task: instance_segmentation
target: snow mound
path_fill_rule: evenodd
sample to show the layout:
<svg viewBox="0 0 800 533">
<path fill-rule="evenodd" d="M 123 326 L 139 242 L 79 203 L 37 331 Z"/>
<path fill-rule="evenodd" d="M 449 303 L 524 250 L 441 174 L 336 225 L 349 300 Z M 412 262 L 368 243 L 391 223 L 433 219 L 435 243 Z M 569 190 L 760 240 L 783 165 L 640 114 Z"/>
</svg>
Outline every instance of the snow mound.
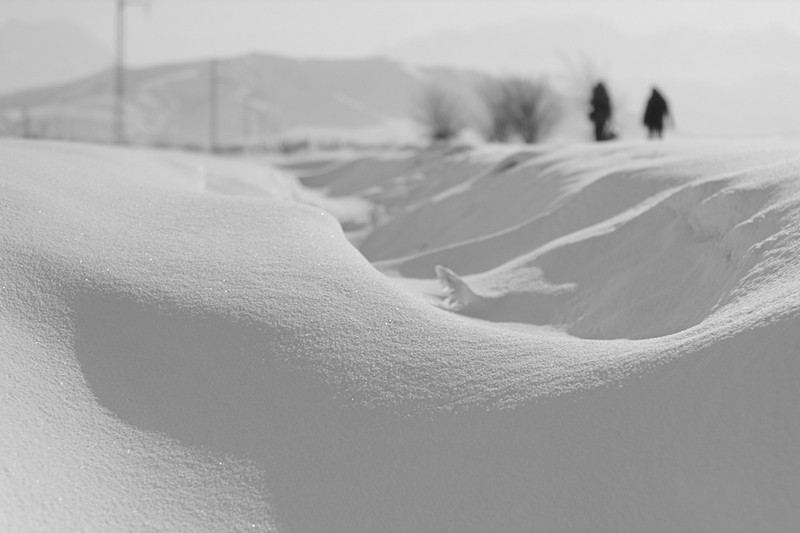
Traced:
<svg viewBox="0 0 800 533">
<path fill-rule="evenodd" d="M 791 152 L 732 157 L 718 162 L 714 156 L 719 145 L 679 145 L 641 161 L 641 146 L 628 148 L 627 164 L 620 164 L 621 148 L 602 152 L 585 149 L 579 158 L 565 150 L 534 159 L 522 172 L 532 180 L 549 180 L 548 189 L 562 191 L 545 205 L 532 209 L 527 220 L 490 234 L 448 243 L 430 251 L 375 263 L 382 271 L 408 277 L 424 277 L 434 272 L 444 288 L 442 306 L 455 312 L 492 321 L 549 325 L 583 338 L 648 338 L 671 334 L 697 325 L 721 308 L 764 257 L 788 222 L 777 205 L 795 185 L 796 165 Z M 450 214 L 424 217 L 432 235 L 450 223 Z M 510 192 L 500 187 L 481 196 L 483 203 L 511 201 Z M 599 155 L 609 160 L 599 173 L 594 167 L 587 172 L 581 165 Z M 478 204 L 478 192 L 459 199 L 463 205 Z M 711 160 L 717 165 L 711 173 L 704 168 Z M 473 217 L 492 218 L 494 210 Z M 422 215 L 418 206 L 410 211 Z"/>
<path fill-rule="evenodd" d="M 436 275 L 442 285 L 446 295 L 445 304 L 446 308 L 455 311 L 460 311 L 466 309 L 474 309 L 480 305 L 480 299 L 461 278 L 451 270 L 438 264 L 435 269 Z"/>
<path fill-rule="evenodd" d="M 3 530 L 550 531 L 786 531 L 800 523 L 799 390 L 800 300 L 800 190 L 795 146 L 624 144 L 524 151 L 496 148 L 408 155 L 383 175 L 378 161 L 363 167 L 373 177 L 334 170 L 315 185 L 386 206 L 385 218 L 363 242 L 388 260 L 373 265 L 347 241 L 339 222 L 325 211 L 284 196 L 283 176 L 267 173 L 268 187 L 239 167 L 196 173 L 195 160 L 161 154 L 54 144 L 5 142 L 0 145 L 0 513 Z M 540 324 L 567 331 L 562 335 L 541 335 L 524 326 Z M 429 279 L 397 276 L 427 263 Z M 461 229 L 452 211 L 468 214 Z"/>
</svg>

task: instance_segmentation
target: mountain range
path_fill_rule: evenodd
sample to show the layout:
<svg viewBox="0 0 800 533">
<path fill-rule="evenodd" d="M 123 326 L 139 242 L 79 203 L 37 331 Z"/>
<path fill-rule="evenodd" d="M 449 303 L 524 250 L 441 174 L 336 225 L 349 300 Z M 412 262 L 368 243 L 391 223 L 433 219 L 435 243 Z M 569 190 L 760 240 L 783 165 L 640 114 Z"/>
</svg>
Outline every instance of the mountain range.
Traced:
<svg viewBox="0 0 800 533">
<path fill-rule="evenodd" d="M 133 142 L 170 145 L 207 145 L 215 128 L 215 144 L 224 145 L 254 142 L 277 136 L 307 135 L 336 137 L 347 131 L 368 132 L 374 136 L 395 134 L 393 138 L 412 135 L 415 99 L 427 81 L 440 79 L 452 85 L 468 87 L 480 74 L 437 68 L 416 69 L 385 58 L 335 60 L 295 59 L 266 54 L 250 54 L 216 61 L 199 61 L 127 70 L 125 91 L 126 137 Z M 113 75 L 109 69 L 71 83 L 60 84 L 0 97 L 0 110 L 5 120 L 0 126 L 8 132 L 19 129 L 21 120 L 31 135 L 99 141 L 108 141 L 112 130 Z M 213 118 L 212 94 L 217 108 Z"/>
<path fill-rule="evenodd" d="M 77 26 L 57 20 L 49 20 L 38 22 L 11 20 L 0 26 L 0 95 L 50 84 L 69 81 L 97 72 L 111 63 L 111 53 L 105 46 Z"/>
<path fill-rule="evenodd" d="M 521 20 L 511 23 L 488 25 L 464 31 L 444 31 L 409 40 L 381 51 L 385 55 L 401 61 L 419 65 L 441 65 L 478 69 L 489 72 L 566 73 L 573 71 L 576 63 L 582 61 L 601 74 L 626 79 L 642 79 L 653 82 L 676 81 L 710 81 L 733 83 L 756 77 L 783 74 L 799 77 L 796 58 L 800 56 L 800 35 L 781 28 L 720 33 L 688 27 L 680 27 L 648 32 L 623 31 L 612 25 L 587 16 L 560 20 Z"/>
<path fill-rule="evenodd" d="M 522 20 L 511 23 L 481 26 L 470 30 L 440 32 L 413 39 L 383 50 L 384 54 L 399 61 L 420 65 L 446 65 L 498 73 L 518 73 L 547 76 L 560 86 L 562 93 L 573 100 L 586 98 L 589 80 L 603 79 L 610 88 L 617 108 L 617 128 L 628 135 L 641 136 L 643 131 L 639 121 L 651 86 L 657 86 L 668 96 L 675 115 L 678 135 L 690 137 L 746 137 L 770 135 L 800 135 L 800 70 L 796 67 L 800 53 L 800 35 L 781 28 L 720 33 L 689 27 L 679 27 L 651 32 L 625 32 L 612 25 L 585 16 L 561 20 Z"/>
<path fill-rule="evenodd" d="M 564 120 L 556 137 L 571 139 L 587 139 L 586 101 L 592 81 L 603 78 L 611 90 L 616 111 L 615 126 L 624 138 L 642 138 L 640 117 L 650 86 L 658 84 L 669 100 L 676 126 L 669 136 L 698 137 L 786 136 L 800 134 L 800 72 L 795 67 L 795 58 L 800 56 L 800 37 L 783 30 L 718 34 L 686 28 L 654 33 L 627 33 L 591 19 L 579 18 L 557 22 L 527 21 L 430 35 L 384 50 L 382 56 L 353 59 L 303 59 L 256 53 L 217 60 L 213 70 L 209 59 L 128 69 L 126 87 L 126 138 L 135 143 L 193 146 L 244 144 L 289 137 L 408 141 L 419 137 L 414 119 L 419 93 L 431 81 L 447 86 L 464 101 L 471 114 L 476 111 L 475 85 L 485 77 L 480 72 L 546 75 L 563 98 Z M 112 135 L 113 80 L 106 53 L 73 31 L 74 44 L 61 46 L 71 61 L 62 60 L 64 70 L 49 70 L 50 79 L 23 76 L 24 72 L 48 71 L 46 54 L 25 53 L 24 68 L 13 69 L 10 44 L 0 56 L 0 72 L 8 72 L 6 86 L 23 86 L 22 90 L 0 97 L 0 133 L 108 142 Z M 11 42 L 7 36 L 24 31 L 12 24 L 0 28 L 0 43 Z M 28 30 L 27 42 L 50 43 Z M 212 95 L 216 95 L 216 119 L 212 119 Z M 39 78 L 39 88 L 29 88 Z"/>
</svg>

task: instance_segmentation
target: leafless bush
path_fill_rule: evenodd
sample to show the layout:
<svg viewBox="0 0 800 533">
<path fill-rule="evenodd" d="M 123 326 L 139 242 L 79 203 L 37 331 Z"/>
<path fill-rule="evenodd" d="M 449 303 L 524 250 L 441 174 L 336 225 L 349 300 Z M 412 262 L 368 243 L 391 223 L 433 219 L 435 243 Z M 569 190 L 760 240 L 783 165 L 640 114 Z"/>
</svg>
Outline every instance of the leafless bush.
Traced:
<svg viewBox="0 0 800 533">
<path fill-rule="evenodd" d="M 429 139 L 434 142 L 452 140 L 463 130 L 466 125 L 465 113 L 456 96 L 440 85 L 430 84 L 424 88 L 418 103 L 416 118 L 424 128 Z"/>
<path fill-rule="evenodd" d="M 545 82 L 517 76 L 511 76 L 497 79 L 491 79 L 482 86 L 479 91 L 488 115 L 488 121 L 484 133 L 488 141 L 507 142 L 515 135 L 528 144 L 541 141 L 550 133 L 561 117 L 561 108 L 555 94 Z"/>
<path fill-rule="evenodd" d="M 513 134 L 512 117 L 514 113 L 511 105 L 512 100 L 507 93 L 506 86 L 502 81 L 495 78 L 488 78 L 479 88 L 479 96 L 483 101 L 487 114 L 487 123 L 484 128 L 484 136 L 488 141 L 497 142 L 508 142 Z"/>
</svg>

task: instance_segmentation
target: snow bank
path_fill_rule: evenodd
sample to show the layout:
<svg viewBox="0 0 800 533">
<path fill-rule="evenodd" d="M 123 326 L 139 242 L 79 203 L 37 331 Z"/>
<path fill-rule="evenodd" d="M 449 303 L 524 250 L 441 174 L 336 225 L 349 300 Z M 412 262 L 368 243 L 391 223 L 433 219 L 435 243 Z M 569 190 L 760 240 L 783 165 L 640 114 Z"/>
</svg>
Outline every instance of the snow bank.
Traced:
<svg viewBox="0 0 800 533">
<path fill-rule="evenodd" d="M 6 529 L 389 531 L 788 530 L 800 521 L 800 419 L 798 299 L 800 274 L 795 262 L 800 241 L 798 162 L 794 146 L 627 144 L 513 152 L 489 148 L 344 163 L 301 178 L 305 185 L 384 207 L 361 245 L 378 259 L 379 271 L 347 241 L 339 222 L 320 208 L 298 204 L 279 172 L 260 179 L 191 170 L 195 163 L 152 154 L 53 144 L 3 143 L 0 147 L 0 410 L 0 526 Z M 560 335 L 537 335 L 534 325 L 560 329 Z M 244 179 L 249 188 L 225 188 Z"/>
</svg>

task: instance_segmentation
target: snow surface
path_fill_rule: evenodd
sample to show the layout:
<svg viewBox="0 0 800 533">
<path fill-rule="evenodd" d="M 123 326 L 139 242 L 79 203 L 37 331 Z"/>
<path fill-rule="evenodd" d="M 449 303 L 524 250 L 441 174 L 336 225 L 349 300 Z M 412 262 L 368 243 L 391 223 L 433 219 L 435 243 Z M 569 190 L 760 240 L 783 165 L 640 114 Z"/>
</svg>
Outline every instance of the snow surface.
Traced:
<svg viewBox="0 0 800 533">
<path fill-rule="evenodd" d="M 0 531 L 194 531 L 788 531 L 800 524 L 800 323 L 800 152 L 796 145 L 742 143 L 620 143 L 542 148 L 488 147 L 376 156 L 305 167 L 300 177 L 252 162 L 65 144 L 3 141 L 0 152 Z"/>
</svg>

